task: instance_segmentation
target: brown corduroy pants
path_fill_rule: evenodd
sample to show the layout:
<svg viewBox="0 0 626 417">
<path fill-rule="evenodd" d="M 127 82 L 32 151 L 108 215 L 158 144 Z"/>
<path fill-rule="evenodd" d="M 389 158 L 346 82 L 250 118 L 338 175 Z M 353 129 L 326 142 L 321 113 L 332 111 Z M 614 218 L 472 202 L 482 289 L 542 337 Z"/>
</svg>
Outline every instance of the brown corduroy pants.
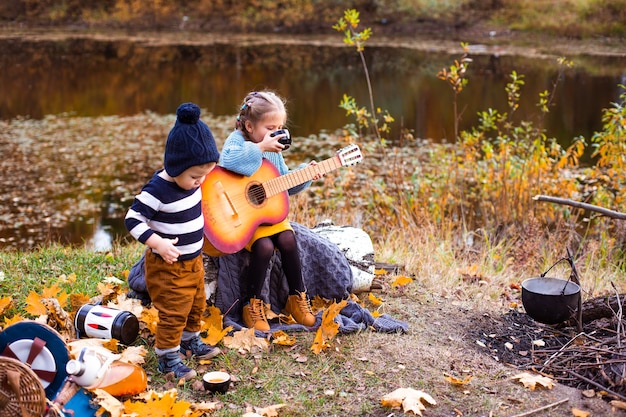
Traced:
<svg viewBox="0 0 626 417">
<path fill-rule="evenodd" d="M 154 306 L 158 311 L 159 321 L 157 325 L 155 347 L 163 350 L 179 346 L 183 331 L 198 332 L 201 328 L 201 318 L 206 306 L 206 299 L 204 283 L 204 267 L 201 255 L 193 259 L 184 261 L 178 261 L 173 264 L 169 264 L 149 249 L 146 253 L 145 262 L 146 285 Z"/>
</svg>

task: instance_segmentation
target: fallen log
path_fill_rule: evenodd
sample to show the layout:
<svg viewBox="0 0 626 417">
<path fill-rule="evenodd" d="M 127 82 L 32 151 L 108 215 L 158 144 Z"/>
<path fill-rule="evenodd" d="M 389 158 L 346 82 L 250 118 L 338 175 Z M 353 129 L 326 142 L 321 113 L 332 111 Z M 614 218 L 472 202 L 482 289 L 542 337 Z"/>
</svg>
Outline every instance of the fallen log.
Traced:
<svg viewBox="0 0 626 417">
<path fill-rule="evenodd" d="M 604 296 L 597 297 L 586 301 L 582 304 L 582 319 L 583 323 L 588 323 L 601 318 L 611 318 L 615 317 L 620 308 L 620 298 L 622 306 L 626 297 L 626 294 L 620 294 L 622 295 Z"/>
<path fill-rule="evenodd" d="M 608 217 L 617 219 L 626 220 L 626 213 L 620 212 L 608 209 L 598 206 L 586 203 L 579 202 L 574 200 L 556 197 L 547 196 L 543 195 L 535 195 L 532 200 L 548 202 L 565 205 L 592 211 L 600 213 Z"/>
</svg>

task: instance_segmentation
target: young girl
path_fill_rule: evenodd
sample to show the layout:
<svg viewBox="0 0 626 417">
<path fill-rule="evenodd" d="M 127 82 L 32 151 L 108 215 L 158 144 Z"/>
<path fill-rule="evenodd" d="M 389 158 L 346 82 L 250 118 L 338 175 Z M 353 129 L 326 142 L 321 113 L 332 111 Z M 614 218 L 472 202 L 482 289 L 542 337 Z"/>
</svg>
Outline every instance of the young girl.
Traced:
<svg viewBox="0 0 626 417">
<path fill-rule="evenodd" d="M 281 222 L 273 225 L 258 227 L 246 248 L 252 254 L 247 274 L 241 278 L 242 298 L 244 302 L 242 314 L 244 323 L 247 327 L 266 332 L 270 330 L 261 294 L 265 282 L 267 269 L 275 249 L 280 252 L 283 270 L 288 281 L 289 295 L 284 310 L 294 318 L 297 322 L 306 326 L 313 326 L 315 321 L 302 279 L 300 259 L 294 233 L 289 221 L 287 218 Z M 263 158 L 269 160 L 278 170 L 282 176 L 289 171 L 281 152 L 286 147 L 279 142 L 286 134 L 271 135 L 285 126 L 287 116 L 284 102 L 282 98 L 270 91 L 250 92 L 244 99 L 237 117 L 236 128 L 225 141 L 219 164 L 224 168 L 242 175 L 251 176 L 260 168 Z M 310 181 L 288 191 L 291 196 L 310 185 Z"/>
</svg>

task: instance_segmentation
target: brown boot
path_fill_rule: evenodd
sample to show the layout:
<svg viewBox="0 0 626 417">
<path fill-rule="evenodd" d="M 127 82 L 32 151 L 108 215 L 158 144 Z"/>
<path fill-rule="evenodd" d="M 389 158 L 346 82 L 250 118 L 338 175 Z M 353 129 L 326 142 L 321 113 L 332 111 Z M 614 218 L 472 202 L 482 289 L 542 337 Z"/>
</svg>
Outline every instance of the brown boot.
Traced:
<svg viewBox="0 0 626 417">
<path fill-rule="evenodd" d="M 267 332 L 270 330 L 270 326 L 267 320 L 265 313 L 265 308 L 263 300 L 255 298 L 251 298 L 249 304 L 245 305 L 242 313 L 244 324 L 249 328 L 253 328 L 260 331 Z"/>
<path fill-rule="evenodd" d="M 316 319 L 312 312 L 309 300 L 304 292 L 302 292 L 288 297 L 285 307 L 285 311 L 289 314 L 299 323 L 305 326 L 312 327 L 315 323 Z"/>
</svg>

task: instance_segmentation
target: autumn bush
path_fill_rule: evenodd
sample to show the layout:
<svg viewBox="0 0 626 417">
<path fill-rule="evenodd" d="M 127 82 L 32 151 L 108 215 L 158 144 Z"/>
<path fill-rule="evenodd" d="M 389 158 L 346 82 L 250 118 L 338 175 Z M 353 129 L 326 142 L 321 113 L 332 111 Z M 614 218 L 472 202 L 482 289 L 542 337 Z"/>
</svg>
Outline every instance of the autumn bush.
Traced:
<svg viewBox="0 0 626 417">
<path fill-rule="evenodd" d="M 71 25 L 75 27 L 174 30 L 184 29 L 191 30 L 234 32 L 245 31 L 314 33 L 327 30 L 343 10 L 353 8 L 360 9 L 367 24 L 376 24 L 380 30 L 410 33 L 445 28 L 452 32 L 486 21 L 507 29 L 582 38 L 597 36 L 610 36 L 623 37 L 626 33 L 625 19 L 626 0 L 556 0 L 536 2 L 527 2 L 516 0 L 451 0 L 447 1 L 405 0 L 374 1 L 368 0 L 287 0 L 278 2 L 274 0 L 250 0 L 243 2 L 228 0 L 159 1 L 139 0 L 66 0 L 62 2 L 51 0 L 4 0 L 0 5 L 0 21 L 9 24 L 15 23 L 39 26 L 56 26 Z"/>
</svg>

